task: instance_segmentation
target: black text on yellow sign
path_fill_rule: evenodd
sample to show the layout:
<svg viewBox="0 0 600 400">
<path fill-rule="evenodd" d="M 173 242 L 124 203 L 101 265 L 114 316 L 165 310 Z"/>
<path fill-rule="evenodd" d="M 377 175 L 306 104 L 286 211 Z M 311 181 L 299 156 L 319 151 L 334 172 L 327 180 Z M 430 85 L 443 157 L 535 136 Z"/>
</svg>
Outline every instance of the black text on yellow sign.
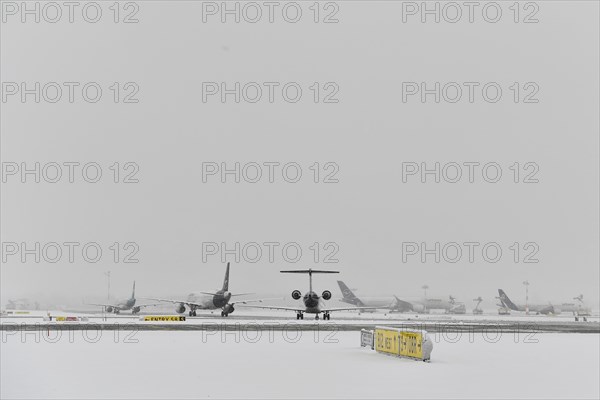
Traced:
<svg viewBox="0 0 600 400">
<path fill-rule="evenodd" d="M 407 332 L 383 329 L 376 329 L 375 334 L 375 351 L 407 357 L 422 359 L 422 334 L 418 332 Z"/>
<path fill-rule="evenodd" d="M 422 359 L 422 334 L 417 332 L 400 332 L 400 350 L 399 355 L 403 356 Z"/>
<path fill-rule="evenodd" d="M 161 322 L 166 321 L 183 321 L 187 320 L 185 316 L 145 316 L 143 321 L 157 321 Z"/>
</svg>

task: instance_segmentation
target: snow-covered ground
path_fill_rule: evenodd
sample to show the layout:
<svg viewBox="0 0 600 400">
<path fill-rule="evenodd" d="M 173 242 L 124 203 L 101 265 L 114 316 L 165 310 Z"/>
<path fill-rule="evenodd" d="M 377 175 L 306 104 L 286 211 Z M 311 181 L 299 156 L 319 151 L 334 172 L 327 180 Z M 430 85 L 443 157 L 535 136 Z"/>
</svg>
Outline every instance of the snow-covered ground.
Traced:
<svg viewBox="0 0 600 400">
<path fill-rule="evenodd" d="M 600 335 L 547 333 L 530 336 L 506 334 L 497 339 L 492 333 L 487 339 L 481 334 L 457 336 L 432 336 L 434 343 L 431 364 L 387 356 L 359 347 L 359 332 L 289 331 L 210 332 L 200 331 L 140 331 L 129 336 L 127 332 L 104 331 L 99 338 L 94 331 L 86 336 L 80 331 L 58 336 L 56 332 L 28 333 L 4 334 L 0 349 L 0 398 L 348 398 L 532 398 L 599 398 L 599 369 Z"/>
</svg>

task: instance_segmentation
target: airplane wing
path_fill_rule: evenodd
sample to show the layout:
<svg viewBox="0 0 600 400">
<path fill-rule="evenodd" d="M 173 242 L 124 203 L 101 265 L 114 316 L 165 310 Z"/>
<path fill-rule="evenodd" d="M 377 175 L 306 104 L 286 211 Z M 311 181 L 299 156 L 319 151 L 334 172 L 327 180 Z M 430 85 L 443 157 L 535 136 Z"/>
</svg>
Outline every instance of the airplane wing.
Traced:
<svg viewBox="0 0 600 400">
<path fill-rule="evenodd" d="M 197 293 L 214 296 L 220 294 L 212 292 L 207 292 L 201 291 L 199 292 L 195 292 Z M 255 293 L 241 293 L 239 294 L 231 294 L 232 297 L 239 296 L 247 295 L 251 295 Z"/>
<path fill-rule="evenodd" d="M 155 303 L 157 304 L 144 304 L 136 305 L 133 307 L 144 307 L 157 306 L 161 304 L 159 303 Z"/>
<path fill-rule="evenodd" d="M 324 312 L 340 311 L 359 310 L 375 310 L 378 308 L 376 307 L 347 307 L 343 308 L 332 308 L 322 309 L 319 311 Z"/>
<path fill-rule="evenodd" d="M 228 304 L 233 304 L 231 305 L 238 304 L 245 304 L 257 302 L 264 302 L 262 301 L 266 299 L 253 299 L 249 300 L 242 300 L 232 301 Z"/>
<path fill-rule="evenodd" d="M 300 312 L 305 312 L 306 308 L 281 307 L 277 306 L 257 306 L 253 305 L 246 307 L 267 309 L 282 310 Z M 367 309 L 372 310 L 377 308 L 375 307 L 346 307 L 344 308 L 334 308 L 320 309 L 320 312 L 345 311 L 350 310 L 363 310 Z"/>
<path fill-rule="evenodd" d="M 295 308 L 289 307 L 269 306 L 261 306 L 253 305 L 251 306 L 242 306 L 240 307 L 256 308 L 267 309 L 282 310 L 300 312 L 304 312 L 306 308 Z"/>
<path fill-rule="evenodd" d="M 190 306 L 194 306 L 200 308 L 204 307 L 203 304 L 193 302 L 186 300 L 167 299 L 153 298 L 147 298 L 145 299 L 152 300 L 162 302 L 168 302 L 176 304 L 184 304 Z"/>
<path fill-rule="evenodd" d="M 110 307 L 114 309 L 118 309 L 121 310 L 121 307 L 116 305 L 108 304 L 102 304 L 90 303 L 86 303 L 86 305 L 98 306 L 105 307 L 105 308 Z"/>
</svg>

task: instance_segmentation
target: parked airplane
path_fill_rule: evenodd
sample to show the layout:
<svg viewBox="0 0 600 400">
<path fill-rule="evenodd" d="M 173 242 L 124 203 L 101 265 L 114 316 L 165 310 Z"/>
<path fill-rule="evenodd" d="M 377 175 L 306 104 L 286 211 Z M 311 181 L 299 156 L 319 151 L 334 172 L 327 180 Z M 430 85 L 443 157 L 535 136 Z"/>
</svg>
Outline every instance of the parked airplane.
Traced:
<svg viewBox="0 0 600 400">
<path fill-rule="evenodd" d="M 456 301 L 456 298 L 451 295 L 448 296 L 448 300 L 444 300 L 440 298 L 427 298 L 423 300 L 411 302 L 414 311 L 417 312 L 428 313 L 432 310 L 444 310 L 445 313 L 452 314 L 466 314 L 466 307 L 464 303 Z"/>
<path fill-rule="evenodd" d="M 428 298 L 424 300 L 416 301 L 408 301 L 399 299 L 398 296 L 373 298 L 358 298 L 346 284 L 342 281 L 337 281 L 343 296 L 340 301 L 357 306 L 367 306 L 365 307 L 388 309 L 393 312 L 412 312 L 427 313 L 431 310 L 445 310 L 446 313 L 459 314 L 466 314 L 466 306 L 462 303 L 456 302 L 455 297 L 449 296 L 449 301 L 445 301 L 441 299 Z"/>
<path fill-rule="evenodd" d="M 197 316 L 196 310 L 207 310 L 222 309 L 221 316 L 226 317 L 235 310 L 234 305 L 237 303 L 247 304 L 253 302 L 262 302 L 262 300 L 242 300 L 235 302 L 230 301 L 232 297 L 246 295 L 251 293 L 233 294 L 229 291 L 229 278 L 230 264 L 228 261 L 222 288 L 213 292 L 199 292 L 189 294 L 186 300 L 169 299 L 149 298 L 151 300 L 174 303 L 178 305 L 176 309 L 176 313 L 185 313 L 187 305 L 189 309 L 188 316 Z"/>
<path fill-rule="evenodd" d="M 502 289 L 498 289 L 499 297 L 501 302 L 504 307 L 513 311 L 529 312 L 529 311 L 533 312 L 537 314 L 546 314 L 544 315 L 553 314 L 560 314 L 561 310 L 551 304 L 528 304 L 527 306 L 523 305 L 518 305 L 511 301 L 506 294 Z"/>
<path fill-rule="evenodd" d="M 377 308 L 389 310 L 393 312 L 402 312 L 413 311 L 412 303 L 400 300 L 396 296 L 382 297 L 370 297 L 358 298 L 348 286 L 342 281 L 337 281 L 337 282 L 342 294 L 340 301 L 346 303 L 361 307 L 373 307 L 365 311 L 374 312 Z"/>
<path fill-rule="evenodd" d="M 23 299 L 11 300 L 9 299 L 7 303 L 6 308 L 8 310 L 39 310 L 39 304 L 37 301 L 32 303 L 27 299 Z"/>
<path fill-rule="evenodd" d="M 132 294 L 130 298 L 121 300 L 114 304 L 98 304 L 88 303 L 88 305 L 103 306 L 106 312 L 118 314 L 122 311 L 131 310 L 132 314 L 136 314 L 140 311 L 142 307 L 146 307 L 155 305 L 157 304 L 145 304 L 136 306 L 135 289 L 135 282 L 134 280 Z"/>
<path fill-rule="evenodd" d="M 319 314 L 323 312 L 323 320 L 330 320 L 330 312 L 337 311 L 358 310 L 373 309 L 373 307 L 361 307 L 339 308 L 322 308 L 322 304 L 321 299 L 326 300 L 331 299 L 332 295 L 330 291 L 328 290 L 323 291 L 320 297 L 313 289 L 312 278 L 312 274 L 319 273 L 339 273 L 339 271 L 319 270 L 308 269 L 306 270 L 289 270 L 279 271 L 282 273 L 300 273 L 309 275 L 309 290 L 302 296 L 301 290 L 294 290 L 291 295 L 294 300 L 302 299 L 304 307 L 295 307 L 261 306 L 252 306 L 250 307 L 257 308 L 294 311 L 296 313 L 297 319 L 304 319 L 304 313 L 315 314 L 315 319 L 319 320 Z"/>
</svg>

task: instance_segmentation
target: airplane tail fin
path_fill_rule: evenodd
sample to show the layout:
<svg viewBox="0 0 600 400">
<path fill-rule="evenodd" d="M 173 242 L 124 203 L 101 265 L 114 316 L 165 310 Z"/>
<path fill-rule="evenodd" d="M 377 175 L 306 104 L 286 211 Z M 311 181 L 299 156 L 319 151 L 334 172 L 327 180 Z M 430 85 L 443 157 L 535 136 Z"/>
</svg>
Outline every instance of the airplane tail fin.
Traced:
<svg viewBox="0 0 600 400">
<path fill-rule="evenodd" d="M 395 301 L 394 306 L 394 308 L 399 311 L 402 312 L 414 311 L 414 307 L 413 307 L 412 303 L 399 299 L 395 294 L 394 296 Z"/>
<path fill-rule="evenodd" d="M 130 297 L 135 298 L 135 282 L 134 280 L 133 285 L 132 296 Z"/>
<path fill-rule="evenodd" d="M 518 311 L 519 309 L 508 297 L 505 292 L 502 289 L 498 289 L 498 291 L 501 303 L 505 305 L 508 308 L 515 311 Z"/>
<path fill-rule="evenodd" d="M 337 281 L 338 285 L 339 286 L 342 293 L 343 297 L 342 301 L 355 305 L 360 306 L 364 306 L 363 302 L 351 291 L 343 281 Z"/>
<path fill-rule="evenodd" d="M 227 265 L 224 280 L 222 290 L 225 291 L 229 291 L 229 278 L 230 266 L 230 262 L 227 263 Z"/>
</svg>

